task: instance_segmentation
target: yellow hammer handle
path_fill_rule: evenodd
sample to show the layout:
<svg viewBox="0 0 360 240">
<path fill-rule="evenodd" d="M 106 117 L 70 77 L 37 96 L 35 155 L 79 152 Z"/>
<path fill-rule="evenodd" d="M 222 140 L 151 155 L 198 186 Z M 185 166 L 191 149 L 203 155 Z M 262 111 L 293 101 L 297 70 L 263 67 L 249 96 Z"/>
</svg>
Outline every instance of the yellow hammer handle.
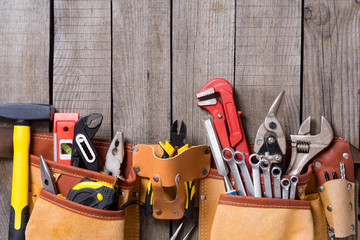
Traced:
<svg viewBox="0 0 360 240">
<path fill-rule="evenodd" d="M 30 135 L 30 126 L 26 125 L 27 122 L 22 121 L 15 123 L 14 127 L 13 142 L 14 149 L 13 166 L 12 191 L 11 198 L 11 209 L 10 218 L 9 235 L 9 239 L 25 239 L 25 230 L 28 219 L 28 192 L 29 170 L 29 157 Z"/>
</svg>

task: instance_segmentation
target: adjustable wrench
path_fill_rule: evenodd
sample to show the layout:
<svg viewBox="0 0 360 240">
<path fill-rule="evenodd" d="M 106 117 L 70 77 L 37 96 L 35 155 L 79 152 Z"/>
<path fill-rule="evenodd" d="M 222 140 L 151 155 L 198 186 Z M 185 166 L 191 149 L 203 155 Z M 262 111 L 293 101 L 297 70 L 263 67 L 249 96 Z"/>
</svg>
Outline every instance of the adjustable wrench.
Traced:
<svg viewBox="0 0 360 240">
<path fill-rule="evenodd" d="M 115 177 L 120 178 L 120 169 L 124 156 L 125 152 L 124 147 L 124 143 L 123 136 L 122 132 L 116 132 L 116 133 L 110 145 L 106 155 L 106 159 L 103 171 L 104 173 L 109 174 Z"/>
<path fill-rule="evenodd" d="M 280 167 L 276 166 L 274 166 L 271 171 L 272 177 L 273 175 L 274 191 L 274 197 L 277 198 L 281 198 L 281 185 L 280 180 L 281 182 L 281 177 L 282 171 Z"/>
<path fill-rule="evenodd" d="M 272 185 L 270 173 L 271 162 L 270 161 L 266 159 L 262 159 L 260 162 L 260 167 L 263 173 L 264 183 L 265 188 L 264 197 L 268 198 L 272 198 Z"/>
<path fill-rule="evenodd" d="M 309 117 L 301 124 L 298 134 L 300 135 L 291 135 L 291 142 L 292 150 L 291 159 L 286 175 L 298 175 L 302 170 L 305 165 L 318 153 L 328 146 L 333 138 L 333 131 L 331 126 L 329 122 L 323 117 L 321 119 L 321 132 L 316 135 L 310 135 L 310 127 L 311 117 Z"/>
<path fill-rule="evenodd" d="M 252 154 L 249 158 L 249 162 L 252 168 L 253 181 L 254 187 L 254 197 L 262 197 L 261 181 L 260 176 L 260 172 L 259 165 L 260 167 L 261 158 L 260 156 L 256 154 Z"/>
<path fill-rule="evenodd" d="M 199 107 L 204 108 L 209 111 L 213 118 L 215 128 L 222 147 L 223 148 L 231 147 L 237 150 L 243 151 L 248 159 L 250 154 L 249 151 L 240 117 L 242 113 L 241 111 L 237 111 L 233 95 L 233 90 L 231 84 L 227 80 L 220 78 L 215 78 L 207 83 L 206 85 L 199 90 L 196 97 L 201 101 L 197 103 Z M 221 102 L 217 99 L 217 95 L 220 95 Z"/>
</svg>

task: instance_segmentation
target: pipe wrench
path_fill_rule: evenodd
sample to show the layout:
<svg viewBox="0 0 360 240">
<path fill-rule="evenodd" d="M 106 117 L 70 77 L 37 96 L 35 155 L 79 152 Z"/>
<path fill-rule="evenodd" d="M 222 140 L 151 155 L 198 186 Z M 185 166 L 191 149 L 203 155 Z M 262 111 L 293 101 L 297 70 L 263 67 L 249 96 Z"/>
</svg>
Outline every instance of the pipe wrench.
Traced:
<svg viewBox="0 0 360 240">
<path fill-rule="evenodd" d="M 124 156 L 125 152 L 124 147 L 124 143 L 123 136 L 122 132 L 116 132 L 116 133 L 110 145 L 106 155 L 105 166 L 104 164 L 103 172 L 107 174 L 111 175 L 117 178 L 121 178 L 120 173 L 120 169 Z"/>
<path fill-rule="evenodd" d="M 270 161 L 272 165 L 280 167 L 284 172 L 285 164 L 285 158 L 284 158 L 286 151 L 286 141 L 284 132 L 282 127 L 279 121 L 276 116 L 284 94 L 283 90 L 277 97 L 270 108 L 265 118 L 265 120 L 260 126 L 257 132 L 254 144 L 254 150 L 262 159 L 266 159 Z"/>
<path fill-rule="evenodd" d="M 286 174 L 289 175 L 295 175 L 300 174 L 304 166 L 317 154 L 321 151 L 328 146 L 333 138 L 333 131 L 331 126 L 329 122 L 323 116 L 321 119 L 321 132 L 316 135 L 310 135 L 310 127 L 311 117 L 308 117 L 301 125 L 299 130 L 298 135 L 291 135 L 291 145 L 292 149 L 291 160 L 288 168 Z"/>
<path fill-rule="evenodd" d="M 79 119 L 76 123 L 74 129 L 73 146 L 71 158 L 71 165 L 74 166 L 84 168 L 98 172 L 99 170 L 98 154 L 91 140 L 95 135 L 98 130 L 99 129 L 103 119 L 102 115 L 98 113 L 93 113 L 95 114 L 90 114 Z"/>
<path fill-rule="evenodd" d="M 240 117 L 242 113 L 241 111 L 237 111 L 233 95 L 233 89 L 231 85 L 227 80 L 220 78 L 215 78 L 210 81 L 196 93 L 196 97 L 199 99 L 198 106 L 209 111 L 213 118 L 215 128 L 222 147 L 223 148 L 231 147 L 237 151 L 241 151 L 245 153 L 247 160 L 249 157 L 249 151 Z M 249 168 L 251 166 L 247 163 Z M 220 101 L 218 98 L 219 95 Z"/>
</svg>

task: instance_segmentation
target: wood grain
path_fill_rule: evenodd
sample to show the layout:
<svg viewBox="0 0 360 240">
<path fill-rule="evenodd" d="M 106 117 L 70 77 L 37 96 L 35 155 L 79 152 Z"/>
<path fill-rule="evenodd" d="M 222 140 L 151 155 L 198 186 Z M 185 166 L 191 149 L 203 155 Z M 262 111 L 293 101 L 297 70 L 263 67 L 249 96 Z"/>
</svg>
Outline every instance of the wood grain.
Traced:
<svg viewBox="0 0 360 240">
<path fill-rule="evenodd" d="M 96 137 L 110 139 L 111 137 L 111 31 L 111 0 L 93 1 L 84 1 L 80 0 L 72 1 L 62 1 L 54 0 L 54 55 L 53 78 L 53 102 L 58 112 L 79 112 L 81 117 L 91 113 L 101 113 L 104 118 Z"/>
<path fill-rule="evenodd" d="M 44 0 L 38 1 L 25 1 L 21 0 L 11 1 L 0 1 L 0 104 L 15 102 L 28 103 L 49 103 L 49 84 L 48 77 L 49 55 L 49 2 Z M 8 239 L 11 192 L 12 166 L 12 159 L 8 159 L 0 158 L 0 239 Z M 48 130 L 48 123 L 40 124 L 32 124 L 32 130 Z M 12 126 L 13 122 L 1 118 L 0 126 Z"/>
<path fill-rule="evenodd" d="M 359 21 L 360 15 L 360 4 L 352 0 L 336 1 L 320 1 L 306 0 L 304 8 L 304 74 L 303 95 L 304 103 L 303 108 L 303 119 L 310 115 L 315 117 L 314 129 L 316 133 L 320 131 L 320 116 L 325 116 L 327 120 L 331 123 L 334 131 L 334 135 L 345 138 L 358 147 L 359 145 L 359 96 L 360 66 L 360 25 Z"/>
<path fill-rule="evenodd" d="M 247 0 L 245 1 L 237 1 L 236 16 L 236 50 L 235 77 L 236 99 L 239 109 L 243 111 L 243 115 L 242 119 L 246 134 L 248 143 L 253 143 L 258 129 L 274 100 L 281 90 L 285 90 L 285 96 L 278 113 L 278 118 L 281 123 L 287 137 L 292 133 L 296 133 L 299 127 L 300 111 L 300 73 L 301 51 L 301 1 L 278 1 L 274 0 L 268 1 L 257 1 Z"/>
<path fill-rule="evenodd" d="M 228 1 L 224 0 L 218 1 L 209 0 L 203 1 L 182 1 L 178 0 L 173 2 L 173 19 L 172 32 L 173 36 L 172 45 L 172 63 L 173 69 L 172 82 L 173 120 L 183 120 L 187 125 L 187 141 L 192 145 L 206 144 L 206 133 L 201 119 L 209 113 L 197 106 L 196 93 L 209 81 L 214 78 L 225 78 L 232 84 L 234 80 L 234 49 L 235 5 L 233 1 Z"/>
<path fill-rule="evenodd" d="M 162 0 L 151 1 L 147 0 L 135 1 L 113 1 L 113 111 L 114 115 L 113 122 L 114 131 L 120 131 L 124 132 L 125 141 L 132 143 L 155 143 L 169 139 L 169 134 L 171 113 L 170 96 L 171 92 L 170 83 L 170 1 Z M 169 235 L 169 221 L 157 220 L 151 216 L 145 217 L 142 212 L 140 239 L 167 239 Z"/>
</svg>

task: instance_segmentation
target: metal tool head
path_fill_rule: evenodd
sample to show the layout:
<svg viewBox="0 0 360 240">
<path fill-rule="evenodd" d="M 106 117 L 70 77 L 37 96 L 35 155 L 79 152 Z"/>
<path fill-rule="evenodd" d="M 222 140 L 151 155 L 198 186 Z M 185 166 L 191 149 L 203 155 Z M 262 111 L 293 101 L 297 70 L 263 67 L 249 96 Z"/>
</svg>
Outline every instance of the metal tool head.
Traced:
<svg viewBox="0 0 360 240">
<path fill-rule="evenodd" d="M 174 233 L 170 238 L 170 240 L 175 240 L 179 234 L 181 230 L 183 227 L 184 222 L 183 220 L 175 231 Z"/>
<path fill-rule="evenodd" d="M 105 173 L 111 175 L 115 177 L 120 178 L 120 169 L 125 153 L 123 136 L 122 132 L 116 132 L 116 133 L 110 145 L 106 155 L 106 159 L 103 171 Z"/>
<path fill-rule="evenodd" d="M 179 132 L 178 129 L 178 120 L 174 121 L 170 129 L 170 142 L 173 147 L 179 147 L 179 148 L 185 145 L 184 140 L 186 137 L 186 135 L 187 129 L 185 124 L 182 120 L 181 122 Z"/>
<path fill-rule="evenodd" d="M 49 192 L 57 195 L 58 193 L 58 192 L 53 175 L 52 175 L 50 170 L 48 166 L 42 156 L 41 154 L 40 157 L 40 161 L 41 175 L 43 187 L 45 190 Z"/>
<path fill-rule="evenodd" d="M 271 169 L 271 173 L 274 178 L 281 177 L 282 172 L 281 168 L 280 168 L 276 166 L 275 166 Z"/>
<path fill-rule="evenodd" d="M 321 119 L 321 130 L 319 134 L 315 135 L 309 135 L 310 123 L 310 118 L 306 119 L 301 126 L 299 132 L 306 134 L 304 135 L 290 135 L 292 148 L 292 152 L 291 159 L 287 172 L 288 175 L 296 175 L 300 173 L 305 165 L 317 154 L 321 151 L 328 146 L 333 138 L 333 131 L 331 126 L 329 122 L 323 116 Z"/>
<path fill-rule="evenodd" d="M 0 107 L 0 117 L 16 120 L 48 120 L 46 119 L 52 120 L 55 109 L 52 105 L 44 104 L 40 104 L 18 103 L 10 103 L 8 104 L 1 104 Z"/>
<path fill-rule="evenodd" d="M 260 168 L 263 172 L 266 171 L 270 171 L 271 166 L 271 162 L 269 160 L 265 159 L 261 159 L 259 167 L 260 167 Z"/>
<path fill-rule="evenodd" d="M 262 160 L 260 156 L 257 154 L 252 154 L 251 156 L 250 154 L 249 161 L 249 162 L 253 169 L 255 167 L 259 168 L 261 160 Z"/>
<path fill-rule="evenodd" d="M 229 94 L 233 95 L 233 90 L 231 85 L 227 80 L 220 78 L 215 78 L 210 81 L 197 92 L 196 96 L 200 101 L 199 103 L 198 101 L 198 106 L 202 107 L 203 106 L 213 105 L 217 104 L 218 100 L 217 99 L 217 94 L 219 94 L 221 98 L 223 98 L 223 94 Z"/>
</svg>

